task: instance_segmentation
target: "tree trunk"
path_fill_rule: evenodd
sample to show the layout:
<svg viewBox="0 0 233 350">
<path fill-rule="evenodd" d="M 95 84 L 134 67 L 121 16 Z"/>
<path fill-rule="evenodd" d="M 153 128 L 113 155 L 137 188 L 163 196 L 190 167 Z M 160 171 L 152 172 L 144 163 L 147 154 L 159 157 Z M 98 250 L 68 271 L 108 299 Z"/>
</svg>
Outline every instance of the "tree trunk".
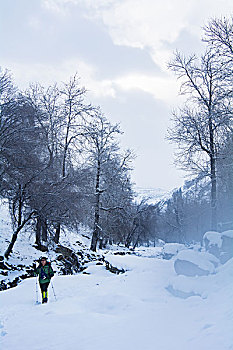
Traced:
<svg viewBox="0 0 233 350">
<path fill-rule="evenodd" d="M 22 209 L 23 205 L 22 192 L 21 185 L 19 185 L 19 200 L 18 215 L 18 226 L 19 228 L 22 222 Z"/>
<path fill-rule="evenodd" d="M 104 240 L 103 238 L 102 245 L 103 249 L 105 249 L 108 243 L 108 239 L 106 237 Z"/>
<path fill-rule="evenodd" d="M 63 179 L 65 177 L 66 173 L 66 159 L 68 147 L 66 143 L 65 146 L 63 157 L 62 172 Z M 67 143 L 67 140 L 66 141 Z"/>
<path fill-rule="evenodd" d="M 47 242 L 48 238 L 48 232 L 46 219 L 43 219 L 42 222 L 42 240 L 43 242 Z"/>
<path fill-rule="evenodd" d="M 59 242 L 61 227 L 60 223 L 59 222 L 56 227 L 56 229 L 54 239 L 55 244 L 58 244 Z"/>
<path fill-rule="evenodd" d="M 210 146 L 210 157 L 211 177 L 211 229 L 213 230 L 217 230 L 217 193 L 216 174 L 216 160 L 215 156 L 214 139 L 214 135 L 212 119 L 211 115 L 210 113 L 209 120 L 209 126 Z"/>
<path fill-rule="evenodd" d="M 125 246 L 127 248 L 129 248 L 131 242 L 133 237 L 134 231 L 135 230 L 131 231 L 128 235 L 126 239 Z"/>
<path fill-rule="evenodd" d="M 213 230 L 217 230 L 217 190 L 216 177 L 216 173 L 215 158 L 213 155 L 211 158 L 211 229 Z"/>
<path fill-rule="evenodd" d="M 126 248 L 129 248 L 130 245 L 134 235 L 139 225 L 139 221 L 138 218 L 135 218 L 133 223 L 133 227 L 131 231 L 129 233 L 126 238 L 125 245 Z"/>
<path fill-rule="evenodd" d="M 29 216 L 25 219 L 24 220 L 19 227 L 17 227 L 16 231 L 13 233 L 11 241 L 4 255 L 5 257 L 5 258 L 9 259 L 8 258 L 11 253 L 13 249 L 13 247 L 17 239 L 18 234 L 24 226 L 32 217 L 34 213 L 34 212 L 35 211 L 31 212 Z"/>
<path fill-rule="evenodd" d="M 37 217 L 36 230 L 36 239 L 35 243 L 40 249 L 41 243 L 41 220 L 39 216 Z"/>
<path fill-rule="evenodd" d="M 96 251 L 98 239 L 99 237 L 99 222 L 100 214 L 99 216 L 100 206 L 100 187 L 99 189 L 100 183 L 100 160 L 98 160 L 97 168 L 96 181 L 96 190 L 95 195 L 96 197 L 95 212 L 94 230 L 93 231 L 91 245 L 90 249 L 93 251 Z"/>
<path fill-rule="evenodd" d="M 141 233 L 139 233 L 135 242 L 133 246 L 133 249 L 134 251 L 137 246 L 139 242 L 140 234 Z"/>
<path fill-rule="evenodd" d="M 70 119 L 71 111 L 70 109 L 68 120 L 68 125 L 67 125 L 65 141 L 64 150 L 62 166 L 62 177 L 65 178 L 66 174 L 66 160 L 68 148 L 68 141 L 70 126 Z M 61 224 L 59 223 L 57 223 L 54 240 L 55 244 L 57 244 L 59 243 L 61 228 Z M 70 104 L 70 108 L 71 110 L 71 106 Z"/>
<path fill-rule="evenodd" d="M 102 236 L 99 240 L 99 249 L 103 249 L 103 239 Z"/>
<path fill-rule="evenodd" d="M 233 225 L 233 175 L 232 170 L 229 169 L 228 179 L 227 184 L 228 192 L 227 190 L 228 200 L 228 205 L 229 209 L 228 211 L 227 220 L 232 222 Z"/>
<path fill-rule="evenodd" d="M 128 248 L 129 248 L 130 245 L 135 232 L 137 228 L 137 226 L 135 226 L 129 233 L 127 237 L 126 236 L 125 247 Z"/>
</svg>

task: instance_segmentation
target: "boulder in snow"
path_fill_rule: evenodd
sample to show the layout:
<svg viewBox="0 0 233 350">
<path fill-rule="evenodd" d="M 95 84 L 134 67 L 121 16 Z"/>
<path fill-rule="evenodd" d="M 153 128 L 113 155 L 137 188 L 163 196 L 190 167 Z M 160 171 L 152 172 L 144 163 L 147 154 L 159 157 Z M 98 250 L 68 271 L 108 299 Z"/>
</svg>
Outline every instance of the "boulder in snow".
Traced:
<svg viewBox="0 0 233 350">
<path fill-rule="evenodd" d="M 233 230 L 230 230 L 222 232 L 221 236 L 222 238 L 222 242 L 220 258 L 221 263 L 225 263 L 226 262 L 233 257 Z"/>
<path fill-rule="evenodd" d="M 185 245 L 184 244 L 174 243 L 167 243 L 163 246 L 162 253 L 164 258 L 168 260 L 172 258 L 174 256 L 180 251 L 185 249 Z"/>
<path fill-rule="evenodd" d="M 222 244 L 222 238 L 221 233 L 214 231 L 209 231 L 204 234 L 203 239 L 204 245 L 206 250 L 210 253 L 214 255 L 218 258 L 220 257 L 221 248 Z"/>
<path fill-rule="evenodd" d="M 209 253 L 204 252 L 200 252 L 192 250 L 187 249 L 181 251 L 177 254 L 176 259 L 174 263 L 174 268 L 176 272 L 178 275 L 193 276 L 204 276 L 215 272 L 215 267 L 218 265 L 219 261 L 215 256 Z"/>
<path fill-rule="evenodd" d="M 206 232 L 203 238 L 204 245 L 207 251 L 208 252 L 214 255 L 218 258 L 219 258 L 221 263 L 224 263 L 233 257 L 233 230 L 229 230 L 221 233 L 213 231 Z"/>
</svg>

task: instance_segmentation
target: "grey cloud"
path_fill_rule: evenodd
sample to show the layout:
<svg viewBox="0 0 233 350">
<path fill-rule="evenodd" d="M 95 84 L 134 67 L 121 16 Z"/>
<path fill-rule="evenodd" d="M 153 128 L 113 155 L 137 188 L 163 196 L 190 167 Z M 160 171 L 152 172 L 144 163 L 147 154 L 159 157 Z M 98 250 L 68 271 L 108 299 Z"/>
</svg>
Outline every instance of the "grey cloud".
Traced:
<svg viewBox="0 0 233 350">
<path fill-rule="evenodd" d="M 19 62 L 48 63 L 57 64 L 67 59 L 77 58 L 96 67 L 96 79 L 112 79 L 117 76 L 135 71 L 160 75 L 160 69 L 155 64 L 150 56 L 149 51 L 140 49 L 114 45 L 109 35 L 103 26 L 84 17 L 84 9 L 78 6 L 72 6 L 71 13 L 66 16 L 60 16 L 46 10 L 40 6 L 40 1 L 21 0 L 21 1 L 4 2 L 0 5 L 1 9 L 1 30 L 0 34 L 2 45 L 0 56 L 5 62 L 11 58 Z M 30 24 L 31 20 L 36 20 L 40 24 L 40 28 L 33 28 Z"/>
<path fill-rule="evenodd" d="M 166 189 L 170 189 L 182 185 L 183 181 L 182 177 L 183 173 L 177 170 L 173 164 L 173 147 L 165 139 L 166 130 L 169 123 L 171 112 L 168 106 L 162 101 L 154 99 L 153 96 L 140 90 L 123 91 L 118 89 L 115 98 L 108 97 L 96 99 L 94 102 L 101 105 L 103 111 L 112 122 L 121 122 L 124 133 L 122 137 L 122 144 L 125 148 L 129 147 L 134 149 L 137 155 L 135 162 L 136 171 L 133 172 L 133 180 L 141 184 L 142 187 L 161 187 Z"/>
<path fill-rule="evenodd" d="M 83 9 L 77 6 L 72 8 L 72 15 L 64 16 L 55 15 L 41 7 L 40 0 L 21 0 L 19 1 L 2 1 L 0 5 L 0 35 L 1 45 L 0 58 L 5 62 L 13 61 L 17 63 L 23 62 L 25 67 L 38 63 L 58 67 L 64 62 L 77 58 L 95 66 L 97 70 L 95 79 L 99 80 L 108 79 L 113 79 L 118 76 L 134 72 L 155 75 L 161 75 L 160 69 L 155 65 L 150 56 L 149 49 L 142 50 L 133 48 L 114 45 L 109 35 L 101 24 L 95 23 L 88 19 L 83 17 Z M 179 181 L 176 170 L 171 166 L 172 160 L 172 148 L 164 139 L 170 113 L 169 109 L 164 102 L 155 99 L 148 93 L 138 90 L 123 91 L 116 87 L 116 98 L 106 97 L 95 97 L 90 94 L 88 95 L 94 104 L 100 105 L 108 118 L 114 122 L 121 122 L 124 134 L 122 143 L 124 147 L 133 147 L 138 155 L 135 163 L 134 179 L 142 186 L 146 186 L 168 187 L 173 188 Z M 29 25 L 34 19 L 41 27 Z"/>
<path fill-rule="evenodd" d="M 200 37 L 191 32 L 188 28 L 184 28 L 179 34 L 179 35 L 176 40 L 172 43 L 167 42 L 163 42 L 164 45 L 167 50 L 168 48 L 171 52 L 177 50 L 178 50 L 187 55 L 195 53 L 195 54 L 199 54 L 203 53 L 204 47 L 204 43 L 202 46 L 201 43 Z"/>
</svg>

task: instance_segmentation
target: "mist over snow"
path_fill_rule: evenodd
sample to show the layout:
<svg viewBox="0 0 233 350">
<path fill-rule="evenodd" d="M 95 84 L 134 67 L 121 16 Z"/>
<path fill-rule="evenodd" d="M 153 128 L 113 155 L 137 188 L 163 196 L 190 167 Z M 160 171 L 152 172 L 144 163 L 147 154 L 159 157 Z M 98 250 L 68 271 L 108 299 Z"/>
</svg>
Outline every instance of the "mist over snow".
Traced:
<svg viewBox="0 0 233 350">
<path fill-rule="evenodd" d="M 188 247 L 183 244 L 173 243 L 162 244 L 155 247 L 138 247 L 133 251 L 116 245 L 98 252 L 104 259 L 85 262 L 83 271 L 77 274 L 62 276 L 57 259 L 57 254 L 53 251 L 43 253 L 52 260 L 52 265 L 56 273 L 49 288 L 49 304 L 36 304 L 37 297 L 40 301 L 40 294 L 35 276 L 24 280 L 16 287 L 0 292 L 1 313 L 0 318 L 0 341 L 1 349 L 8 350 L 54 350 L 74 349 L 87 350 L 101 349 L 126 350 L 130 349 L 139 350 L 143 349 L 152 350 L 156 349 L 171 350 L 205 350 L 209 347 L 213 350 L 231 350 L 233 342 L 232 328 L 233 318 L 233 257 L 222 265 L 217 257 L 205 251 L 198 244 Z M 42 254 L 33 247 L 32 232 L 27 229 L 22 232 L 8 263 L 17 266 L 29 265 Z M 83 227 L 80 233 L 67 232 L 61 236 L 61 242 L 74 251 L 82 245 L 88 253 L 89 233 Z M 2 254 L 7 244 L 11 225 L 6 203 L 1 205 L 0 233 Z M 221 246 L 214 233 L 206 233 L 205 239 L 209 239 L 210 246 L 216 245 L 220 250 Z M 1 280 L 11 279 L 20 276 L 20 271 L 9 271 L 8 277 L 1 275 Z M 110 265 L 113 271 L 122 272 L 116 275 L 105 268 Z M 233 231 L 227 231 L 225 236 L 232 237 Z"/>
</svg>

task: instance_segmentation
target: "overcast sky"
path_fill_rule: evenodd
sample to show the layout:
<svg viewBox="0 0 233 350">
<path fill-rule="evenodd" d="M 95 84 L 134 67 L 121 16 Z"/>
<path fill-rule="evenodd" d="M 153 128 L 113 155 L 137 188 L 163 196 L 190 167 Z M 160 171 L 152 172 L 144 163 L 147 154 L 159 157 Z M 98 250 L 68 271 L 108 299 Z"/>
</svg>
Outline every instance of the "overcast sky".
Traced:
<svg viewBox="0 0 233 350">
<path fill-rule="evenodd" d="M 77 72 L 81 79 L 81 83 L 89 90 L 88 99 L 94 104 L 100 105 L 107 118 L 113 122 L 120 122 L 123 130 L 122 147 L 134 149 L 137 155 L 132 178 L 139 187 L 149 187 L 169 189 L 182 185 L 184 180 L 182 172 L 177 170 L 173 164 L 174 147 L 164 140 L 172 109 L 182 102 L 178 94 L 178 85 L 173 74 L 167 71 L 167 63 L 176 49 L 186 53 L 201 53 L 203 49 L 201 38 L 201 27 L 213 16 L 229 15 L 233 13 L 233 0 L 56 0 L 0 0 L 0 66 L 11 70 L 17 85 L 21 88 L 27 87 L 28 83 L 38 81 L 45 85 L 66 80 Z"/>
</svg>

